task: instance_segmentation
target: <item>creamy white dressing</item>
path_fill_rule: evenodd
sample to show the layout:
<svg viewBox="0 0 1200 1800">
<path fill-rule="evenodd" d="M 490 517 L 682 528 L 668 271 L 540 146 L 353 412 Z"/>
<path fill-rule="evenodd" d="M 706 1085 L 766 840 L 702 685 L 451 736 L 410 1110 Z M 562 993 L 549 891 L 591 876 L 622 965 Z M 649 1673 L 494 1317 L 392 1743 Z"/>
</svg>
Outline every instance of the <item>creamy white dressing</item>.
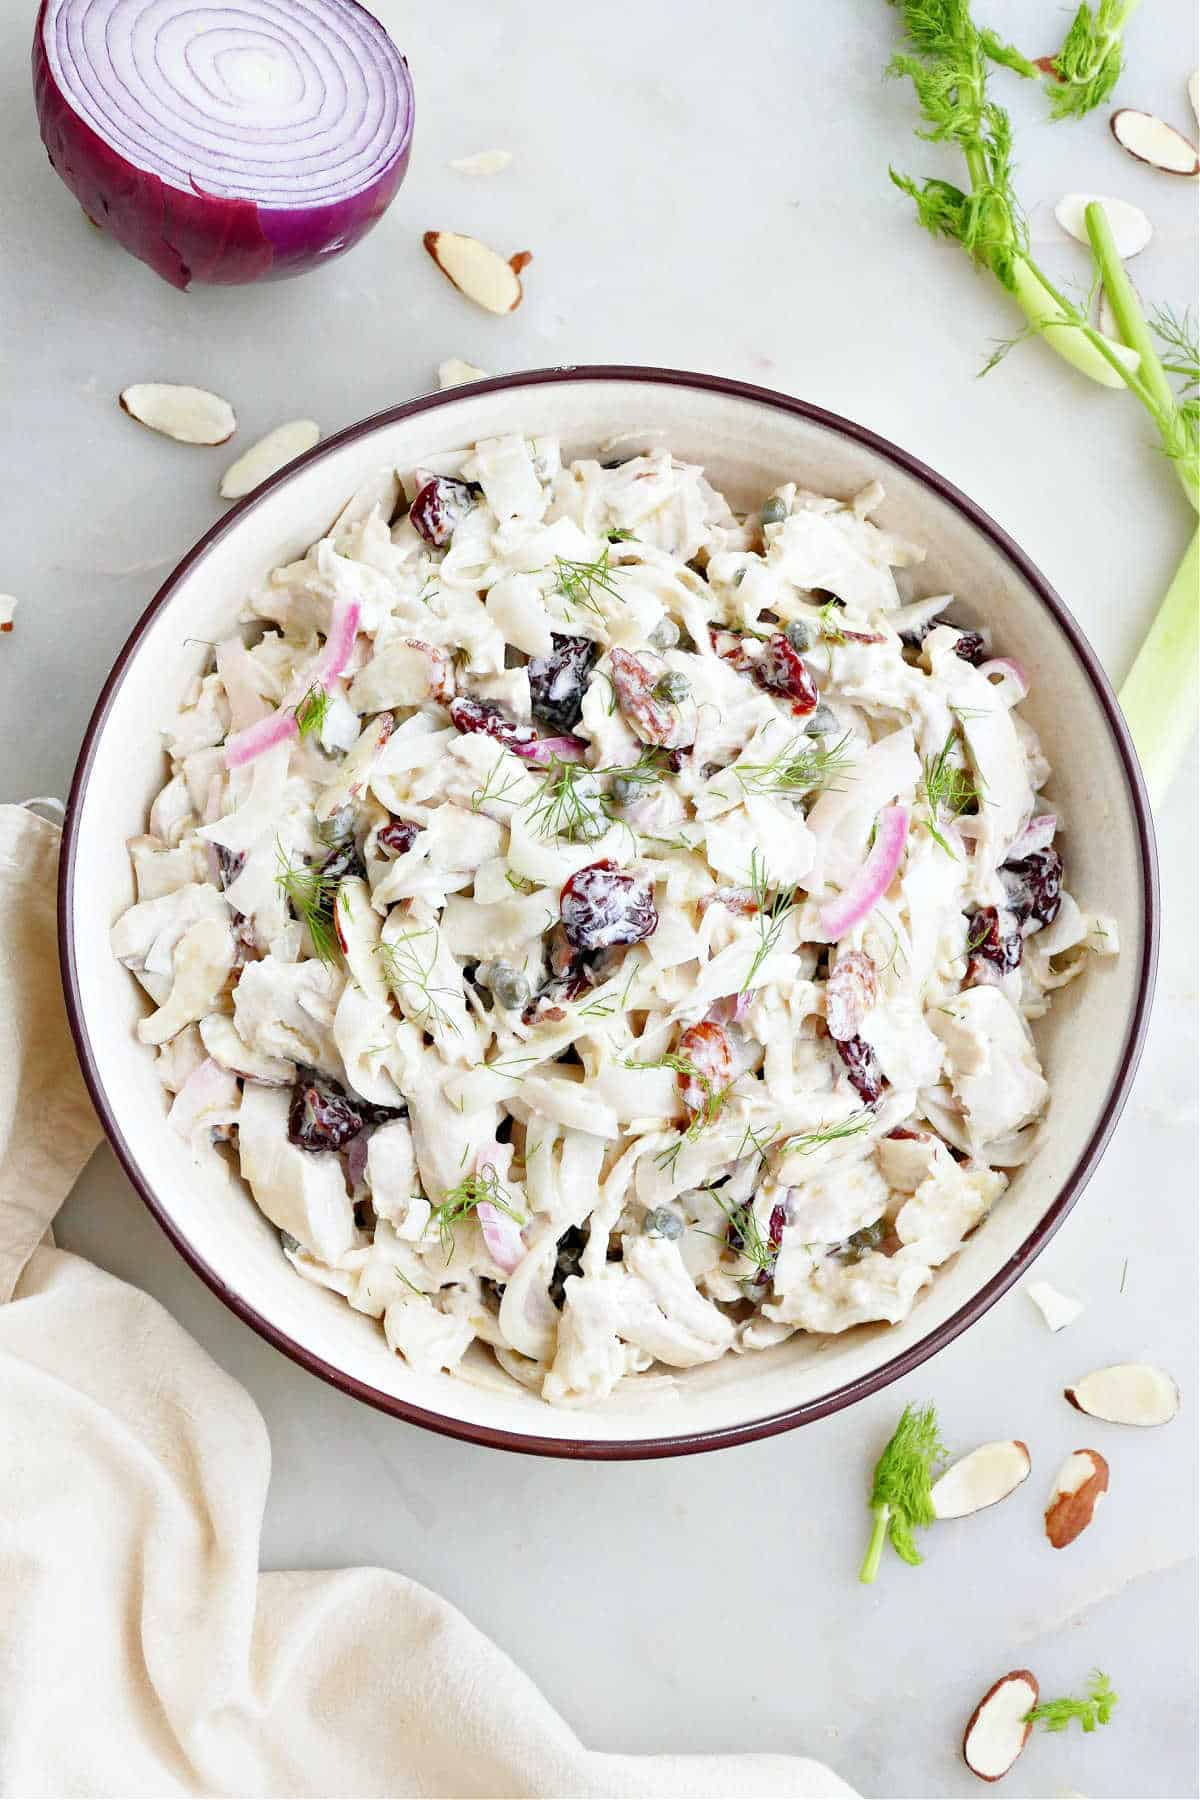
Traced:
<svg viewBox="0 0 1200 1800">
<path fill-rule="evenodd" d="M 1029 1024 L 1093 957 L 1117 953 L 1117 921 L 1075 903 L 1040 818 L 1029 857 L 1020 845 L 1050 770 L 1014 702 L 1024 682 L 952 618 L 955 596 L 920 594 L 921 550 L 875 525 L 878 485 L 843 502 L 785 484 L 745 518 L 670 451 L 562 466 L 557 442 L 514 435 L 371 481 L 304 558 L 272 573 L 182 704 L 167 739 L 172 771 L 131 851 L 139 899 L 113 927 L 113 945 L 158 1009 L 138 1026 L 174 1099 L 170 1121 L 201 1152 L 226 1142 L 297 1273 L 379 1320 L 388 1346 L 424 1370 L 455 1370 L 474 1343 L 553 1405 L 588 1406 L 636 1382 L 657 1397 L 664 1373 L 811 1333 L 899 1319 L 1005 1191 L 1005 1169 L 1027 1158 L 1050 1098 Z M 861 879 L 883 813 L 905 822 L 901 859 L 842 929 L 836 903 Z M 229 738 L 277 719 L 279 741 L 239 767 L 226 766 Z M 333 675 L 319 659 L 349 618 L 352 646 Z"/>
</svg>

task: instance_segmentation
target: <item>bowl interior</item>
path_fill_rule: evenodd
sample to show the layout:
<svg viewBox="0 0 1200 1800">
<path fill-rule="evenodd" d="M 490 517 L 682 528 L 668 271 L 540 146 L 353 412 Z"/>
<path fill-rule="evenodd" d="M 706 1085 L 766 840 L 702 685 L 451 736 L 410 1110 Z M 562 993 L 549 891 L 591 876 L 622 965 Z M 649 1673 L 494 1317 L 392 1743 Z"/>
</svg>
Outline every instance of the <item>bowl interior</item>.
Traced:
<svg viewBox="0 0 1200 1800">
<path fill-rule="evenodd" d="M 132 1177 L 207 1280 L 266 1334 L 365 1397 L 474 1438 L 510 1433 L 523 1447 L 635 1455 L 816 1415 L 912 1367 L 1004 1289 L 1058 1222 L 1112 1125 L 1132 1063 L 1153 975 L 1152 854 L 1129 756 L 1087 654 L 1037 590 L 1034 576 L 993 529 L 908 459 L 839 422 L 756 391 L 689 378 L 549 372 L 417 402 L 332 440 L 243 506 L 180 567 L 135 633 L 112 677 L 77 773 L 64 860 L 63 946 L 80 1050 L 103 1118 Z M 904 575 L 911 597 L 954 591 L 956 622 L 989 624 L 999 653 L 1018 657 L 1035 675 L 1026 711 L 1055 770 L 1049 791 L 1062 817 L 1070 888 L 1119 920 L 1123 951 L 1064 990 L 1036 1033 L 1053 1097 L 1042 1147 L 971 1241 L 944 1269 L 902 1326 L 862 1328 L 827 1340 L 797 1336 L 775 1349 L 686 1372 L 671 1398 L 613 1401 L 587 1413 L 548 1408 L 479 1354 L 459 1378 L 420 1375 L 388 1351 L 378 1324 L 295 1276 L 243 1185 L 216 1156 L 198 1165 L 169 1128 L 153 1052 L 138 1043 L 133 1027 L 146 1006 L 139 986 L 108 952 L 109 927 L 134 896 L 125 839 L 140 832 L 167 770 L 160 734 L 211 642 L 230 632 L 248 590 L 277 565 L 301 555 L 366 476 L 389 461 L 403 468 L 476 439 L 511 431 L 560 435 L 566 456 L 592 454 L 619 438 L 615 455 L 658 444 L 702 465 L 736 505 L 751 507 L 781 478 L 844 497 L 878 477 L 888 490 L 878 520 L 927 547 L 926 562 Z"/>
</svg>

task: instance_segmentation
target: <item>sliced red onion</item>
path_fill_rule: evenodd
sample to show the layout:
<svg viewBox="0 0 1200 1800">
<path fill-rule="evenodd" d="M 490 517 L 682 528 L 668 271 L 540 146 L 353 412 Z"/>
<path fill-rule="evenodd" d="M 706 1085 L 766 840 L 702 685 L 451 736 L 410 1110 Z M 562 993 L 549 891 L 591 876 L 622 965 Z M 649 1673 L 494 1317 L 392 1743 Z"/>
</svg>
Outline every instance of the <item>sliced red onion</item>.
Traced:
<svg viewBox="0 0 1200 1800">
<path fill-rule="evenodd" d="M 586 760 L 587 743 L 573 734 L 519 742 L 513 742 L 506 745 L 516 756 L 538 767 L 547 767 L 554 760 L 564 763 L 581 763 Z"/>
<path fill-rule="evenodd" d="M 478 1204 L 476 1211 L 487 1248 L 496 1263 L 507 1273 L 511 1274 L 525 1257 L 526 1249 L 517 1220 L 490 1202 L 484 1201 Z"/>
<path fill-rule="evenodd" d="M 1004 705 L 1010 708 L 1020 703 L 1028 694 L 1030 683 L 1028 675 L 1022 665 L 1010 658 L 996 658 L 980 664 L 978 672 L 985 677 Z"/>
<path fill-rule="evenodd" d="M 33 47 L 34 100 L 49 160 L 93 221 L 171 284 L 186 289 L 192 281 L 228 284 L 296 274 L 348 248 L 376 223 L 396 193 L 407 167 L 413 124 L 413 90 L 406 62 L 378 20 L 352 0 L 81 0 L 42 0 Z"/>
<path fill-rule="evenodd" d="M 892 806 L 883 808 L 878 817 L 874 844 L 861 868 L 841 894 L 821 908 L 819 920 L 822 933 L 830 941 L 838 941 L 870 913 L 892 882 L 904 854 L 909 824 L 909 811 L 905 806 Z"/>
<path fill-rule="evenodd" d="M 371 1133 L 367 1130 L 362 1130 L 345 1145 L 347 1161 L 347 1173 L 353 1187 L 357 1188 L 363 1181 L 366 1173 L 369 1145 Z"/>
<path fill-rule="evenodd" d="M 1056 834 L 1058 823 L 1057 816 L 1052 814 L 1034 816 L 1008 847 L 1004 858 L 1006 862 L 1022 859 L 1051 845 Z"/>
<path fill-rule="evenodd" d="M 286 740 L 298 736 L 298 725 L 294 710 L 281 706 L 266 718 L 228 737 L 225 747 L 225 763 L 227 768 L 233 770 L 248 764 Z"/>
<path fill-rule="evenodd" d="M 326 688 L 341 675 L 352 655 L 361 617 L 361 609 L 358 602 L 339 597 L 334 604 L 327 641 L 312 671 L 311 684 Z"/>
<path fill-rule="evenodd" d="M 305 691 L 314 686 L 328 688 L 341 674 L 352 655 L 361 615 L 360 603 L 339 597 L 334 606 L 327 641 L 313 668 Z M 225 766 L 231 770 L 244 766 L 280 743 L 298 736 L 299 730 L 295 707 L 283 705 L 267 717 L 230 736 L 225 743 Z"/>
</svg>

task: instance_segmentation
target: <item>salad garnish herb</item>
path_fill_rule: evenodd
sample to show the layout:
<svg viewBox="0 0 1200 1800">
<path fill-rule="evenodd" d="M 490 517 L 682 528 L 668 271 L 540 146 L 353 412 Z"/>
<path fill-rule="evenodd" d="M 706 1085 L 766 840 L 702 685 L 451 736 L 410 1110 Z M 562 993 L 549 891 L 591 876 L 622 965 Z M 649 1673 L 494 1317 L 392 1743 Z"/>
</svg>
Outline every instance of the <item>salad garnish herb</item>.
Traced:
<svg viewBox="0 0 1200 1800">
<path fill-rule="evenodd" d="M 710 1078 L 701 1072 L 690 1060 L 675 1053 L 669 1053 L 652 1060 L 644 1061 L 627 1057 L 623 1066 L 629 1069 L 666 1068 L 698 1084 L 703 1096 L 703 1103 L 682 1135 L 687 1142 L 695 1142 L 706 1128 L 717 1121 L 735 1085 L 731 1082 L 721 1089 L 715 1088 Z"/>
<path fill-rule="evenodd" d="M 810 1155 L 824 1145 L 856 1136 L 869 1129 L 876 1116 L 872 1109 L 865 1108 L 851 1114 L 845 1119 L 830 1125 L 822 1124 L 810 1131 L 793 1134 L 782 1141 L 780 1147 L 782 1155 L 797 1154 L 804 1156 Z"/>
<path fill-rule="evenodd" d="M 439 1001 L 438 995 L 450 995 L 453 991 L 448 985 L 436 986 L 431 979 L 435 969 L 438 945 L 436 931 L 430 926 L 378 944 L 375 949 L 388 985 L 398 996 L 406 989 L 402 997 L 409 1007 L 413 1021 L 423 1029 L 431 1030 L 436 1026 L 459 1035 L 459 1027 Z M 426 962 L 416 946 L 424 939 L 433 939 L 432 950 Z"/>
<path fill-rule="evenodd" d="M 340 878 L 325 874 L 321 865 L 292 862 L 281 845 L 276 843 L 277 865 L 276 883 L 291 904 L 295 916 L 307 929 L 315 954 L 322 962 L 331 964 L 336 960 L 338 945 L 333 919 L 333 908 Z"/>
<path fill-rule="evenodd" d="M 852 765 L 853 759 L 845 750 L 851 738 L 848 732 L 837 743 L 827 746 L 815 744 L 805 736 L 795 736 L 772 758 L 764 763 L 737 763 L 732 767 L 744 792 L 795 797 L 831 787 L 834 777 Z"/>
<path fill-rule="evenodd" d="M 709 1186 L 706 1190 L 727 1217 L 732 1232 L 740 1240 L 735 1252 L 754 1264 L 756 1270 L 768 1272 L 773 1268 L 778 1252 L 777 1248 L 764 1233 L 751 1203 L 727 1203 L 716 1188 Z M 729 1232 L 722 1235 L 706 1232 L 701 1234 L 729 1244 Z"/>
<path fill-rule="evenodd" d="M 1106 1726 L 1118 1704 L 1118 1698 L 1106 1674 L 1097 1669 L 1090 1674 L 1086 1695 L 1082 1698 L 1066 1697 L 1039 1704 L 1025 1715 L 1025 1723 L 1040 1724 L 1049 1732 L 1064 1732 L 1071 1722 L 1077 1720 L 1086 1734 L 1094 1731 L 1097 1725 Z"/>
<path fill-rule="evenodd" d="M 757 907 L 755 917 L 759 932 L 759 944 L 739 993 L 746 992 L 762 964 L 777 946 L 785 920 L 797 904 L 795 885 L 778 889 L 773 900 L 768 901 L 768 881 L 765 861 L 757 849 L 752 852 L 749 882 Z"/>
<path fill-rule="evenodd" d="M 506 800 L 515 807 L 516 801 L 510 797 L 514 788 L 521 787 L 525 771 L 519 767 L 505 771 L 505 765 L 510 759 L 507 752 L 500 752 L 482 787 L 473 791 L 470 801 L 471 812 L 478 813 L 485 802 L 498 803 Z"/>
<path fill-rule="evenodd" d="M 525 1224 L 525 1217 L 513 1205 L 494 1168 L 486 1164 L 480 1172 L 469 1175 L 446 1193 L 442 1201 L 432 1209 L 429 1224 L 436 1227 L 446 1262 L 450 1262 L 454 1252 L 456 1227 L 485 1201 L 521 1224 Z"/>
<path fill-rule="evenodd" d="M 319 736 L 323 728 L 331 703 L 331 696 L 320 684 L 312 684 L 294 710 L 299 738 L 303 740 L 311 734 Z"/>
<path fill-rule="evenodd" d="M 557 579 L 557 591 L 569 604 L 590 611 L 603 621 L 604 615 L 596 596 L 598 590 L 614 599 L 620 599 L 610 567 L 610 551 L 607 544 L 598 558 L 590 561 L 579 561 L 556 556 L 554 560 Z"/>
<path fill-rule="evenodd" d="M 950 760 L 950 754 L 959 741 L 953 727 L 937 755 L 923 758 L 923 773 L 919 792 L 927 807 L 930 815 L 927 827 L 934 840 L 946 854 L 958 860 L 949 844 L 937 827 L 942 808 L 956 819 L 981 800 L 982 781 L 963 766 Z"/>
<path fill-rule="evenodd" d="M 585 764 L 568 762 L 552 757 L 537 791 L 530 799 L 526 808 L 533 830 L 544 839 L 560 837 L 572 843 L 587 842 L 603 834 L 611 822 L 605 798 L 597 789 L 595 773 Z"/>
<path fill-rule="evenodd" d="M 917 1408 L 908 1405 L 875 1467 L 870 1503 L 875 1522 L 859 1580 L 869 1584 L 876 1580 L 886 1536 L 902 1560 L 913 1566 L 923 1561 L 912 1533 L 933 1523 L 932 1482 L 935 1463 L 945 1455 L 933 1405 Z"/>
</svg>

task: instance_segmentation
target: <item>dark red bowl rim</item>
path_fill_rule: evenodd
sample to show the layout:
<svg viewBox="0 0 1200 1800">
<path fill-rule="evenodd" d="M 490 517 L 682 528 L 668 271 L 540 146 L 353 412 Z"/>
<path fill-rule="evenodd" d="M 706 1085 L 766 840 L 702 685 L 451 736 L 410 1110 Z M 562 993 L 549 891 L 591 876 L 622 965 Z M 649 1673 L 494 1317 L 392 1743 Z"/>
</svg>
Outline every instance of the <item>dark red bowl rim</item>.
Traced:
<svg viewBox="0 0 1200 1800">
<path fill-rule="evenodd" d="M 504 375 L 440 393 L 428 394 L 374 414 L 325 440 L 242 500 L 205 533 L 164 582 L 136 625 L 103 686 L 83 740 L 67 804 L 58 888 L 58 931 L 66 1010 L 87 1085 L 103 1128 L 130 1181 L 166 1234 L 196 1273 L 238 1317 L 291 1359 L 344 1392 L 398 1418 L 456 1439 L 527 1454 L 591 1460 L 631 1460 L 696 1453 L 765 1438 L 841 1410 L 911 1373 L 983 1315 L 1009 1289 L 1059 1228 L 1093 1173 L 1123 1109 L 1142 1050 L 1150 1013 L 1158 956 L 1160 909 L 1155 838 L 1142 773 L 1114 693 L 1083 631 L 1046 578 L 994 520 L 951 482 L 887 439 L 831 411 L 764 387 L 708 374 L 632 365 L 570 365 Z M 448 1418 L 382 1392 L 334 1367 L 281 1331 L 223 1282 L 178 1231 L 141 1172 L 99 1077 L 83 1012 L 71 925 L 77 856 L 76 815 L 113 696 L 152 619 L 200 557 L 299 469 L 376 429 L 452 403 L 466 392 L 476 394 L 563 383 L 637 381 L 650 386 L 678 386 L 738 398 L 814 422 L 861 444 L 929 487 L 988 538 L 1041 600 L 1071 645 L 1112 732 L 1125 772 L 1141 850 L 1144 918 L 1141 976 L 1117 1071 L 1102 1114 L 1068 1178 L 1039 1224 L 997 1274 L 957 1312 L 913 1346 L 870 1373 L 819 1398 L 754 1421 L 708 1431 L 649 1439 L 600 1441 L 532 1436 Z"/>
</svg>

